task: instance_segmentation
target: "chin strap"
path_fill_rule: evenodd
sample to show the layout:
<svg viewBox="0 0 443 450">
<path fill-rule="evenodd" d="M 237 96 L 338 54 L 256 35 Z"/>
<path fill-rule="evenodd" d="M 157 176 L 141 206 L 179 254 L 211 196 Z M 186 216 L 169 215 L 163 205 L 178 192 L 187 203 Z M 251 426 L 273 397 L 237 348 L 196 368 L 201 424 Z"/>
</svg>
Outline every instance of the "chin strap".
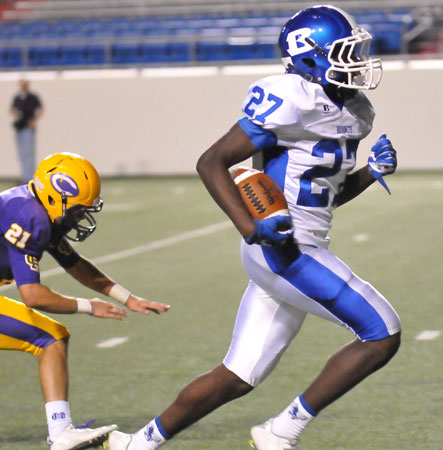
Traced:
<svg viewBox="0 0 443 450">
<path fill-rule="evenodd" d="M 62 204 L 62 217 L 65 217 L 67 201 L 67 197 L 65 191 L 63 191 L 61 192 Z"/>
</svg>

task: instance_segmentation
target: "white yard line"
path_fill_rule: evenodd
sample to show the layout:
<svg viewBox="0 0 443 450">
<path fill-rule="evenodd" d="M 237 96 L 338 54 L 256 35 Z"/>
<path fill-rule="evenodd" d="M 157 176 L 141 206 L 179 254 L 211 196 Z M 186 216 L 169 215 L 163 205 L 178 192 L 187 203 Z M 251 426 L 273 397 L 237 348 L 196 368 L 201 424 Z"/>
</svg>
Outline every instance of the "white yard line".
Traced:
<svg viewBox="0 0 443 450">
<path fill-rule="evenodd" d="M 441 335 L 441 331 L 439 330 L 424 330 L 415 337 L 416 340 L 433 340 L 440 336 Z"/>
<path fill-rule="evenodd" d="M 99 348 L 112 348 L 127 342 L 129 339 L 129 337 L 115 337 L 101 342 L 96 345 Z"/>
<path fill-rule="evenodd" d="M 233 226 L 231 221 L 224 221 L 195 230 L 179 234 L 160 240 L 156 241 L 140 246 L 102 256 L 91 260 L 95 264 L 100 264 L 110 262 L 117 261 L 137 255 L 166 247 L 197 238 L 212 234 L 225 229 L 229 228 Z M 65 272 L 63 268 L 59 267 L 52 269 L 41 272 L 41 278 L 46 278 L 60 274 Z M 0 291 L 12 287 L 12 285 L 6 285 L 1 287 L 0 286 Z"/>
<path fill-rule="evenodd" d="M 355 242 L 365 242 L 369 240 L 369 234 L 361 233 L 363 234 L 357 234 L 352 237 L 352 240 Z"/>
<path fill-rule="evenodd" d="M 146 253 L 151 251 L 169 246 L 192 239 L 204 236 L 232 227 L 232 222 L 226 220 L 225 222 L 221 222 L 198 229 L 173 236 L 157 241 L 152 242 L 147 244 L 100 257 L 92 260 L 95 264 L 105 263 L 119 260 L 143 253 Z"/>
</svg>

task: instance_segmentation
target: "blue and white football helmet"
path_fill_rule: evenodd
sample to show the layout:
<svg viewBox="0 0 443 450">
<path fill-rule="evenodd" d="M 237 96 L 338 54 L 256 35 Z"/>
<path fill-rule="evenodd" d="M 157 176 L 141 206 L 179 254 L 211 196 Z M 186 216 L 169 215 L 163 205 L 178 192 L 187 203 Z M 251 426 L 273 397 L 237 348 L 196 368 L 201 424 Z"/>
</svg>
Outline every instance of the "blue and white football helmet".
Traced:
<svg viewBox="0 0 443 450">
<path fill-rule="evenodd" d="M 287 72 L 299 74 L 309 81 L 325 85 L 332 84 L 352 89 L 375 89 L 379 83 L 382 75 L 382 65 L 380 59 L 371 58 L 369 54 L 372 37 L 367 31 L 359 27 L 353 18 L 344 11 L 336 7 L 330 6 L 315 6 L 299 11 L 286 24 L 281 31 L 278 43 L 283 63 Z"/>
</svg>

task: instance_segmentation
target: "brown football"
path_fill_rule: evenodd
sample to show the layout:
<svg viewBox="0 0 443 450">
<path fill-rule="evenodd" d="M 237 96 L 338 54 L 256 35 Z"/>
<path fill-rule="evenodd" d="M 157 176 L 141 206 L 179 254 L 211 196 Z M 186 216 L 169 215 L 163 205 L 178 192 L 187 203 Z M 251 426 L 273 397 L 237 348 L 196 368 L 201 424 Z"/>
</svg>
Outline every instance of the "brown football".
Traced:
<svg viewBox="0 0 443 450">
<path fill-rule="evenodd" d="M 269 176 L 263 172 L 252 168 L 240 166 L 236 168 L 232 171 L 232 177 L 251 216 L 256 219 L 263 219 L 275 215 L 289 215 L 288 205 L 286 199 L 282 190 L 276 182 Z"/>
</svg>

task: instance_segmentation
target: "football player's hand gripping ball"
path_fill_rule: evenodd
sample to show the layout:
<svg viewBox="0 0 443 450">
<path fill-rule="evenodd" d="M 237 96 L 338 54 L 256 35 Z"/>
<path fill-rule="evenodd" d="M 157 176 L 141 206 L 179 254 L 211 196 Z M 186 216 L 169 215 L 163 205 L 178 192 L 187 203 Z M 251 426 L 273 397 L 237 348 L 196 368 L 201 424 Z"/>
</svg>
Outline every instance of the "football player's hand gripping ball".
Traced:
<svg viewBox="0 0 443 450">
<path fill-rule="evenodd" d="M 386 136 L 386 134 L 382 134 L 374 145 L 371 150 L 371 154 L 368 159 L 368 163 L 371 175 L 380 182 L 389 194 L 390 191 L 383 179 L 383 176 L 391 174 L 395 172 L 397 165 L 396 151 L 393 147 L 391 141 Z"/>
<path fill-rule="evenodd" d="M 257 219 L 254 219 L 255 227 L 255 231 L 249 236 L 244 239 L 249 244 L 255 244 L 271 246 L 272 245 L 284 243 L 293 236 L 293 229 L 292 220 L 290 216 L 275 215 L 261 220 Z"/>
</svg>

